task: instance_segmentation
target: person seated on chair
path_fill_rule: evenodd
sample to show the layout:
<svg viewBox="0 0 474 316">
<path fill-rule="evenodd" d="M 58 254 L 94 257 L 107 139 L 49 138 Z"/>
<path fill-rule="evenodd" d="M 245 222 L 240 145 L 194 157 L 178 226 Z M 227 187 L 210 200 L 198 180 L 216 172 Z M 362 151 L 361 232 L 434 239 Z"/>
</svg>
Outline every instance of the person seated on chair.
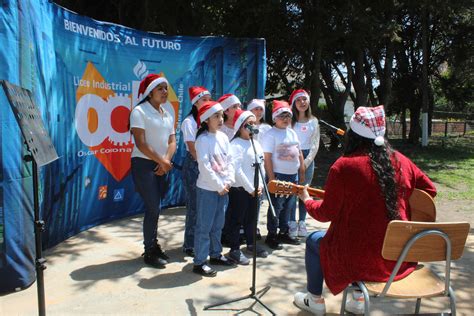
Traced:
<svg viewBox="0 0 474 316">
<path fill-rule="evenodd" d="M 294 297 L 295 306 L 316 314 L 325 314 L 325 304 L 322 295 L 323 278 L 331 292 L 335 295 L 341 292 L 350 284 L 357 281 L 387 281 L 396 262 L 382 259 L 381 250 L 387 226 L 391 220 L 408 220 L 410 216 L 409 198 L 415 188 L 423 190 L 434 197 L 437 192 L 432 182 L 415 164 L 402 154 L 392 149 L 385 137 L 385 115 L 383 105 L 373 108 L 359 107 L 350 120 L 350 129 L 347 134 L 344 155 L 336 161 L 330 169 L 326 182 L 324 200 L 312 200 L 305 188 L 298 197 L 304 202 L 310 216 L 321 222 L 331 222 L 327 231 L 317 231 L 309 235 L 306 241 L 305 261 L 307 276 L 307 293 L 297 292 Z M 361 292 L 354 292 L 347 302 L 346 310 L 353 313 L 364 313 L 364 300 Z M 402 279 L 414 270 L 416 263 L 403 263 L 395 280 Z"/>
</svg>

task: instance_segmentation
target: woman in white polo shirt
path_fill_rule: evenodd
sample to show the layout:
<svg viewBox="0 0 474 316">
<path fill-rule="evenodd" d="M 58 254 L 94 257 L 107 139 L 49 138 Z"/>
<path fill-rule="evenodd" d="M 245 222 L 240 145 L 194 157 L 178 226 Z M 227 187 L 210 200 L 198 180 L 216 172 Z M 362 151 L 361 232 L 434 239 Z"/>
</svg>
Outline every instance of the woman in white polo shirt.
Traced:
<svg viewBox="0 0 474 316">
<path fill-rule="evenodd" d="M 163 251 L 158 243 L 157 236 L 158 220 L 161 210 L 161 201 L 165 188 L 166 175 L 172 168 L 171 159 L 176 150 L 176 143 L 173 116 L 161 106 L 167 102 L 168 92 L 168 80 L 156 74 L 150 74 L 140 83 L 139 92 L 140 103 L 132 110 L 130 117 L 130 125 L 135 144 L 132 154 L 131 167 L 133 179 L 136 189 L 142 198 L 145 206 L 145 213 L 143 222 L 144 252 L 144 263 L 157 268 L 163 268 L 167 262 L 168 257 Z"/>
</svg>

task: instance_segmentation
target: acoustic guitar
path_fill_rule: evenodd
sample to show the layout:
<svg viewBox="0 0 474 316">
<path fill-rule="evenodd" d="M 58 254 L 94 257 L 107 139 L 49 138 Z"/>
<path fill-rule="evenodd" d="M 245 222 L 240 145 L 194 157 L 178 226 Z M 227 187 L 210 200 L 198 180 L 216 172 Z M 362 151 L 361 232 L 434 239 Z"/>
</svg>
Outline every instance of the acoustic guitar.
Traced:
<svg viewBox="0 0 474 316">
<path fill-rule="evenodd" d="M 419 189 L 415 189 L 409 199 L 409 202 L 411 210 L 411 221 L 432 222 L 436 222 L 436 207 L 433 198 L 426 192 Z M 298 185 L 293 183 L 276 180 L 273 180 L 268 183 L 268 189 L 270 193 L 283 196 L 298 195 L 304 188 L 304 186 Z M 325 191 L 324 190 L 308 187 L 307 189 L 310 196 L 322 199 L 324 198 Z"/>
</svg>

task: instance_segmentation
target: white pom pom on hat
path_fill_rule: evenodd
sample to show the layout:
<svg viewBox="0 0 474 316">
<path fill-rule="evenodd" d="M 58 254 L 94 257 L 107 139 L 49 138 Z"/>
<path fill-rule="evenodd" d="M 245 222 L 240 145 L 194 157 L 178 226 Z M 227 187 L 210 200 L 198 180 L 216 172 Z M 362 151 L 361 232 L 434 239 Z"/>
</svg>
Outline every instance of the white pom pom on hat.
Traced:
<svg viewBox="0 0 474 316">
<path fill-rule="evenodd" d="M 377 136 L 374 140 L 375 145 L 380 146 L 384 145 L 385 143 L 384 137 L 382 136 Z"/>
</svg>

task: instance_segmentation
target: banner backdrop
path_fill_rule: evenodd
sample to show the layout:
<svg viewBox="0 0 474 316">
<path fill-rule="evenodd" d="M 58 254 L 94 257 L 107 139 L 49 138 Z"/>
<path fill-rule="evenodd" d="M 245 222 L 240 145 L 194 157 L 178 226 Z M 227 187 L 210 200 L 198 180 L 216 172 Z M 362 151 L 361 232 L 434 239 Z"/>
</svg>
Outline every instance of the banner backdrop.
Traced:
<svg viewBox="0 0 474 316">
<path fill-rule="evenodd" d="M 261 39 L 235 39 L 219 37 L 175 37 L 143 32 L 118 25 L 101 22 L 73 13 L 47 1 L 5 0 L 0 7 L 0 77 L 32 91 L 60 159 L 41 169 L 41 198 L 42 214 L 46 223 L 45 246 L 49 247 L 92 226 L 142 211 L 142 202 L 135 192 L 130 174 L 130 159 L 133 146 L 128 128 L 128 116 L 136 100 L 140 80 L 150 73 L 161 73 L 170 81 L 169 102 L 165 105 L 175 118 L 178 146 L 174 161 L 175 168 L 171 175 L 170 189 L 164 201 L 164 207 L 184 205 L 184 194 L 181 183 L 181 167 L 185 152 L 179 129 L 180 123 L 191 109 L 188 92 L 188 86 L 202 85 L 208 88 L 214 99 L 225 93 L 234 93 L 244 101 L 264 96 L 266 71 L 265 54 L 265 41 Z M 23 149 L 20 134 L 3 96 L 0 96 L 1 141 L 0 198 L 0 251 L 7 262 L 9 238 L 30 229 L 18 224 L 9 229 L 9 219 L 24 211 L 31 212 L 31 197 L 27 196 L 30 183 L 30 167 L 22 162 Z"/>
</svg>

